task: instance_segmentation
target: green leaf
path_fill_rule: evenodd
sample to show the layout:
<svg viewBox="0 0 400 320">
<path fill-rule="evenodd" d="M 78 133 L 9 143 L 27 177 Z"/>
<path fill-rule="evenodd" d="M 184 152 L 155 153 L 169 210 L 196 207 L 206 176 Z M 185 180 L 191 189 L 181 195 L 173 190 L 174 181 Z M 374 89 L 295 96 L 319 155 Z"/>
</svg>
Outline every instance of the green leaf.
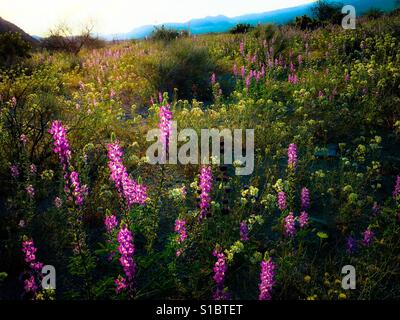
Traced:
<svg viewBox="0 0 400 320">
<path fill-rule="evenodd" d="M 319 238 L 323 239 L 327 239 L 328 238 L 328 234 L 322 232 L 318 232 L 317 235 Z"/>
</svg>

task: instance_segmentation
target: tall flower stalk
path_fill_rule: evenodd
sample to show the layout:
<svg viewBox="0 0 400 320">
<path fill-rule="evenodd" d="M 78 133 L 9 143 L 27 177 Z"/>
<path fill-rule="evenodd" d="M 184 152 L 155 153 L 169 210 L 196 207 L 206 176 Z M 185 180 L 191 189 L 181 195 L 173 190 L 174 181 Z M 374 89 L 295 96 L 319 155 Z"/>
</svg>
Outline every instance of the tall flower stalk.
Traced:
<svg viewBox="0 0 400 320">
<path fill-rule="evenodd" d="M 163 152 L 162 156 L 164 160 L 166 160 L 168 156 L 169 152 L 169 147 L 170 137 L 172 133 L 172 111 L 170 110 L 170 106 L 171 105 L 168 104 L 161 106 L 159 112 L 159 124 L 158 124 L 161 134 L 161 140 L 162 144 Z"/>
<path fill-rule="evenodd" d="M 181 244 L 185 241 L 187 237 L 186 220 L 182 219 L 176 219 L 175 224 L 174 230 L 177 234 L 178 235 L 177 239 L 177 243 L 180 244 Z M 176 256 L 180 256 L 182 253 L 182 249 L 180 249 L 176 251 Z"/>
<path fill-rule="evenodd" d="M 90 252 L 86 245 L 86 236 L 82 224 L 82 207 L 87 190 L 86 185 L 81 186 L 78 173 L 72 169 L 70 164 L 71 156 L 71 150 L 66 131 L 61 121 L 56 120 L 52 122 L 49 132 L 53 138 L 54 152 L 58 155 L 64 174 L 65 185 L 64 189 L 72 203 L 77 207 L 70 208 L 77 213 L 77 216 L 69 216 L 69 221 L 72 232 L 73 251 L 76 256 L 72 257 L 71 266 L 78 263 L 84 271 L 84 283 L 88 300 L 92 297 L 91 279 L 90 270 L 90 265 L 89 261 L 91 258 Z"/>
<path fill-rule="evenodd" d="M 107 146 L 109 159 L 108 166 L 111 172 L 110 177 L 114 183 L 121 197 L 124 199 L 127 206 L 129 208 L 134 204 L 139 204 L 143 205 L 148 198 L 147 193 L 147 187 L 143 185 L 137 184 L 134 180 L 130 178 L 126 168 L 123 164 L 122 159 L 123 153 L 121 148 L 118 142 L 116 142 Z"/>
<path fill-rule="evenodd" d="M 24 280 L 24 288 L 26 293 L 32 293 L 35 298 L 39 287 L 38 279 L 41 279 L 41 272 L 43 265 L 43 263 L 37 261 L 36 256 L 37 248 L 36 248 L 32 239 L 25 239 L 22 244 L 22 251 L 25 255 L 25 262 L 29 264 L 31 270 L 28 278 Z"/>
<path fill-rule="evenodd" d="M 275 276 L 276 272 L 275 271 L 276 267 L 271 257 L 270 259 L 261 261 L 261 266 L 260 280 L 259 289 L 259 300 L 271 300 L 273 287 L 275 284 Z"/>
<path fill-rule="evenodd" d="M 295 143 L 294 145 L 293 143 L 289 145 L 288 152 L 288 165 L 289 167 L 294 169 L 296 167 L 298 159 L 297 147 Z"/>
<path fill-rule="evenodd" d="M 397 199 L 397 198 L 400 194 L 400 175 L 398 175 L 396 179 L 396 183 L 393 191 L 393 198 L 396 199 Z"/>
<path fill-rule="evenodd" d="M 216 284 L 216 289 L 213 295 L 214 300 L 227 300 L 229 299 L 229 295 L 226 291 L 224 286 L 225 278 L 225 274 L 227 270 L 227 266 L 226 257 L 224 253 L 217 249 L 213 251 L 213 255 L 217 258 L 217 260 L 214 265 L 213 272 L 214 270 L 214 274 L 213 278 Z"/>
<path fill-rule="evenodd" d="M 118 234 L 118 239 L 119 245 L 118 250 L 121 256 L 119 260 L 124 272 L 125 276 L 123 277 L 120 276 L 119 278 L 115 280 L 116 288 L 116 292 L 120 294 L 123 290 L 127 290 L 131 293 L 134 288 L 134 278 L 136 271 L 136 264 L 133 257 L 135 251 L 135 247 L 133 242 L 134 238 L 133 233 L 129 230 L 125 224 L 121 228 Z"/>
<path fill-rule="evenodd" d="M 284 222 L 284 230 L 285 236 L 289 237 L 293 237 L 296 233 L 295 224 L 295 220 L 293 212 L 291 212 L 285 217 Z"/>
<path fill-rule="evenodd" d="M 287 208 L 286 200 L 286 196 L 285 192 L 281 191 L 279 192 L 278 193 L 278 208 L 282 211 L 286 210 Z"/>
</svg>

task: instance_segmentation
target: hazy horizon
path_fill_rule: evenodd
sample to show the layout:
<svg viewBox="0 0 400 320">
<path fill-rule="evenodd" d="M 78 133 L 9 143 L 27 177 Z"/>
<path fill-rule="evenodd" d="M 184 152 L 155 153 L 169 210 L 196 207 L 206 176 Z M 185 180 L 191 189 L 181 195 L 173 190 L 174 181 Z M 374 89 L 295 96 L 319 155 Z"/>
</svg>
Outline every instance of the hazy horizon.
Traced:
<svg viewBox="0 0 400 320">
<path fill-rule="evenodd" d="M 78 32 L 81 26 L 90 21 L 94 26 L 94 32 L 100 34 L 114 34 L 128 32 L 135 28 L 146 25 L 154 25 L 173 22 L 180 23 L 199 18 L 222 15 L 233 17 L 247 14 L 264 12 L 292 7 L 313 2 L 316 0 L 277 0 L 269 1 L 249 0 L 245 2 L 241 0 L 205 0 L 201 1 L 187 0 L 172 0 L 167 2 L 160 0 L 150 0 L 143 2 L 124 0 L 115 0 L 111 2 L 103 0 L 88 0 L 84 2 L 76 0 L 60 0 L 56 2 L 49 0 L 28 1 L 24 0 L 1 0 L 0 5 L 0 16 L 22 28 L 27 33 L 39 36 L 45 36 L 50 29 L 61 23 L 65 23 L 72 27 L 74 31 Z"/>
</svg>

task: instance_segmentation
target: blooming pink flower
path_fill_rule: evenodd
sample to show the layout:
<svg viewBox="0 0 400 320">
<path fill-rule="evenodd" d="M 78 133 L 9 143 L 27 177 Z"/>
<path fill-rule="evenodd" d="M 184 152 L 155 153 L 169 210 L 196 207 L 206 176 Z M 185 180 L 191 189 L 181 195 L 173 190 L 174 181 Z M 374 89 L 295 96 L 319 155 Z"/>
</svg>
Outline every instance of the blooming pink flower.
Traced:
<svg viewBox="0 0 400 320">
<path fill-rule="evenodd" d="M 127 206 L 130 207 L 135 203 L 140 204 L 144 204 L 147 199 L 147 187 L 142 185 L 137 184 L 134 180 L 129 177 L 126 167 L 122 164 L 122 158 L 123 154 L 118 142 L 116 142 L 107 146 L 108 150 L 108 155 L 109 161 L 108 165 L 111 172 L 110 176 L 116 187 L 121 196 L 125 199 Z"/>
<path fill-rule="evenodd" d="M 286 200 L 286 196 L 285 192 L 281 191 L 279 192 L 278 193 L 278 208 L 282 211 L 284 211 L 287 207 Z"/>
<path fill-rule="evenodd" d="M 184 219 L 178 219 L 175 221 L 175 225 L 174 229 L 176 233 L 177 232 L 179 236 L 178 241 L 178 243 L 180 243 L 184 242 L 187 237 L 186 222 Z"/>
<path fill-rule="evenodd" d="M 28 142 L 28 138 L 25 134 L 21 134 L 20 139 L 20 140 L 24 145 Z"/>
<path fill-rule="evenodd" d="M 11 174 L 13 178 L 17 178 L 19 175 L 20 174 L 17 166 L 16 165 L 12 165 L 10 168 Z"/>
<path fill-rule="evenodd" d="M 15 96 L 13 96 L 11 100 L 11 103 L 13 107 L 16 107 L 17 103 L 17 100 Z"/>
<path fill-rule="evenodd" d="M 375 235 L 373 231 L 368 228 L 363 234 L 364 238 L 363 239 L 363 243 L 365 246 L 369 246 L 373 242 Z"/>
<path fill-rule="evenodd" d="M 118 223 L 118 221 L 115 215 L 108 215 L 110 216 L 106 216 L 104 223 L 105 223 L 106 229 L 108 233 L 112 233 L 115 228 L 117 227 Z"/>
<path fill-rule="evenodd" d="M 62 200 L 58 197 L 57 196 L 54 200 L 54 205 L 58 208 L 60 208 L 62 205 Z"/>
<path fill-rule="evenodd" d="M 249 240 L 249 231 L 247 223 L 244 221 L 243 220 L 240 224 L 240 240 L 244 242 L 250 241 Z"/>
<path fill-rule="evenodd" d="M 304 209 L 308 209 L 310 206 L 310 193 L 308 189 L 304 187 L 301 191 L 301 208 Z"/>
<path fill-rule="evenodd" d="M 276 272 L 275 271 L 276 267 L 271 257 L 268 261 L 264 260 L 261 262 L 261 266 L 260 281 L 259 288 L 260 292 L 259 296 L 259 300 L 270 300 L 271 298 L 273 286 L 275 285 L 275 276 Z"/>
<path fill-rule="evenodd" d="M 210 80 L 212 85 L 214 85 L 216 82 L 216 77 L 215 73 L 212 73 Z"/>
<path fill-rule="evenodd" d="M 244 43 L 242 40 L 240 43 L 240 52 L 243 57 L 244 54 Z"/>
<path fill-rule="evenodd" d="M 172 133 L 172 112 L 170 109 L 170 105 L 168 104 L 160 107 L 159 116 L 159 125 L 158 125 L 161 132 L 161 140 L 163 147 L 164 156 L 166 156 L 168 151 L 169 145 L 170 137 Z"/>
<path fill-rule="evenodd" d="M 297 164 L 298 159 L 297 158 L 297 148 L 296 144 L 293 144 L 293 143 L 289 145 L 288 152 L 288 166 L 291 167 L 295 168 Z"/>
<path fill-rule="evenodd" d="M 291 212 L 285 217 L 284 222 L 285 236 L 289 237 L 293 237 L 296 233 L 295 225 L 295 221 L 293 212 Z"/>
<path fill-rule="evenodd" d="M 301 228 L 305 228 L 308 225 L 309 221 L 309 217 L 307 212 L 303 211 L 304 212 L 301 212 L 299 219 L 300 226 Z"/>
<path fill-rule="evenodd" d="M 214 274 L 213 278 L 216 283 L 217 287 L 215 292 L 213 296 L 214 300 L 228 300 L 229 298 L 229 294 L 225 292 L 224 284 L 225 278 L 225 274 L 227 270 L 227 266 L 225 254 L 222 252 L 215 250 L 214 250 L 213 254 L 216 258 L 217 256 L 217 261 L 215 262 L 213 270 Z"/>
<path fill-rule="evenodd" d="M 49 133 L 53 135 L 54 144 L 54 148 L 53 151 L 58 154 L 64 171 L 68 171 L 67 170 L 69 166 L 69 162 L 71 157 L 71 152 L 68 139 L 66 133 L 65 129 L 62 124 L 61 121 L 53 121 L 51 125 L 51 130 L 50 128 Z"/>
<path fill-rule="evenodd" d="M 121 255 L 120 260 L 119 258 L 120 263 L 123 268 L 126 278 L 121 278 L 124 279 L 119 282 L 116 281 L 117 289 L 122 286 L 126 284 L 133 285 L 133 280 L 135 275 L 136 269 L 136 264 L 133 258 L 134 253 L 135 249 L 133 241 L 134 240 L 133 235 L 125 225 L 123 225 L 120 230 L 118 234 L 118 239 L 119 245 L 118 250 Z"/>
<path fill-rule="evenodd" d="M 33 186 L 32 185 L 28 185 L 26 188 L 26 191 L 28 195 L 31 199 L 33 199 L 35 195 L 35 190 Z"/>
<path fill-rule="evenodd" d="M 22 246 L 22 250 L 25 255 L 25 262 L 29 264 L 29 265 L 32 270 L 32 272 L 29 278 L 24 281 L 24 288 L 26 292 L 31 292 L 35 294 L 38 289 L 38 288 L 34 274 L 41 276 L 41 271 L 43 267 L 42 263 L 37 261 L 36 258 L 36 254 L 37 250 L 35 247 L 32 239 L 27 240 L 23 241 Z"/>
<path fill-rule="evenodd" d="M 201 191 L 200 198 L 200 213 L 199 220 L 201 221 L 206 217 L 209 207 L 211 199 L 210 194 L 212 187 L 212 172 L 211 167 L 207 167 L 205 166 L 201 168 L 199 186 Z"/>
<path fill-rule="evenodd" d="M 36 174 L 37 172 L 37 168 L 35 164 L 31 164 L 30 166 L 30 170 L 31 174 Z"/>
<path fill-rule="evenodd" d="M 400 194 L 400 175 L 398 175 L 396 179 L 396 183 L 393 191 L 393 198 L 396 199 Z"/>
</svg>

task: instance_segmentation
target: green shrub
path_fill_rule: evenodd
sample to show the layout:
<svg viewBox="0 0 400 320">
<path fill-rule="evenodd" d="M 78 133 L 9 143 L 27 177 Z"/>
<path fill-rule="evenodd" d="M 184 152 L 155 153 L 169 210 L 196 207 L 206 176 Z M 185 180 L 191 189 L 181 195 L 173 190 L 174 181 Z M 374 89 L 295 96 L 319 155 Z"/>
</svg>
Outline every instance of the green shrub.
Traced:
<svg viewBox="0 0 400 320">
<path fill-rule="evenodd" d="M 178 30 L 167 28 L 163 25 L 160 27 L 155 27 L 151 34 L 150 38 L 157 41 L 164 41 L 169 42 L 178 38 L 182 35 Z"/>
<path fill-rule="evenodd" d="M 0 67 L 9 67 L 21 61 L 26 58 L 29 58 L 30 56 L 31 47 L 28 42 L 24 41 L 19 33 L 7 32 L 0 35 Z"/>
<path fill-rule="evenodd" d="M 193 45 L 193 42 L 189 42 L 183 40 L 172 43 L 164 49 L 161 58 L 151 60 L 145 67 L 145 73 L 153 85 L 156 90 L 173 93 L 175 88 L 178 89 L 178 94 L 180 98 L 190 99 L 195 98 L 209 101 L 211 97 L 210 75 L 216 70 L 216 63 L 209 53 L 207 48 L 199 45 Z"/>
<path fill-rule="evenodd" d="M 247 33 L 253 29 L 254 29 L 254 27 L 247 23 L 245 24 L 239 23 L 241 24 L 238 24 L 229 31 L 232 34 L 242 34 Z"/>
<path fill-rule="evenodd" d="M 342 9 L 343 5 L 338 3 L 332 3 L 325 0 L 319 0 L 312 9 L 312 12 L 314 17 L 321 25 L 325 25 L 330 23 L 333 24 L 341 24 L 341 22 L 344 16 L 341 12 L 341 7 Z"/>
</svg>

